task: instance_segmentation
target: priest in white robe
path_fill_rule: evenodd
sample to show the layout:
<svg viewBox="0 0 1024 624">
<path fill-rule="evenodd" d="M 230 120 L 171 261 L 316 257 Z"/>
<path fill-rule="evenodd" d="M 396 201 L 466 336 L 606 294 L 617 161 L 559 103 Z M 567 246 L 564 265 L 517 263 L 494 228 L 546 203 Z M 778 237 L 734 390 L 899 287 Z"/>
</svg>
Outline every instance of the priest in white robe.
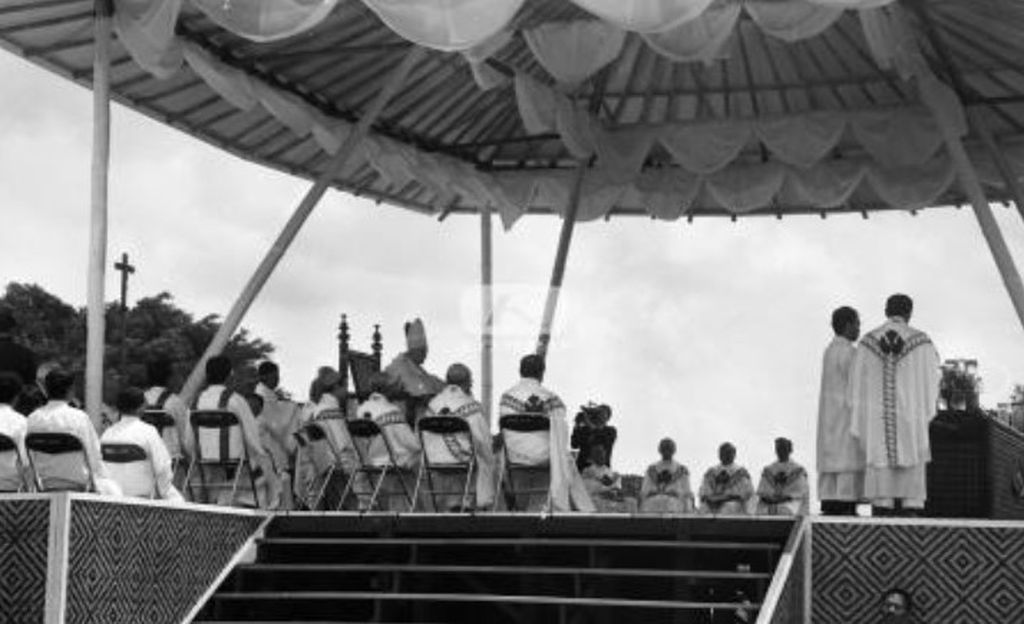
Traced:
<svg viewBox="0 0 1024 624">
<path fill-rule="evenodd" d="M 105 430 L 100 440 L 101 444 L 129 444 L 141 448 L 146 454 L 146 461 L 126 462 L 104 462 L 111 478 L 117 482 L 125 496 L 158 499 L 174 502 L 184 502 L 182 495 L 172 484 L 173 476 L 171 457 L 157 429 L 139 418 L 146 404 L 144 392 L 135 388 L 127 388 L 118 394 L 116 406 L 121 418 Z"/>
<path fill-rule="evenodd" d="M 757 490 L 757 515 L 787 516 L 806 515 L 809 509 L 809 488 L 806 470 L 802 466 L 791 459 L 793 448 L 792 442 L 786 438 L 777 438 L 774 443 L 777 460 L 763 469 Z"/>
<path fill-rule="evenodd" d="M 731 443 L 726 442 L 719 446 L 720 464 L 707 470 L 704 475 L 699 492 L 700 512 L 721 515 L 744 515 L 750 513 L 750 506 L 755 493 L 750 476 L 747 470 L 735 463 L 736 449 Z"/>
<path fill-rule="evenodd" d="M 424 433 L 423 439 L 424 445 L 423 451 L 432 462 L 443 463 L 465 462 L 475 454 L 476 472 L 473 485 L 470 490 L 476 509 L 489 509 L 493 506 L 495 491 L 495 460 L 490 429 L 481 404 L 472 397 L 472 376 L 468 367 L 463 364 L 457 363 L 449 367 L 446 376 L 447 386 L 429 402 L 427 415 L 449 415 L 464 419 L 469 426 L 471 435 L 471 448 L 465 448 L 464 438 L 459 436 L 441 436 Z M 434 474 L 434 484 L 439 490 L 450 491 L 460 487 L 463 477 Z M 442 511 L 461 504 L 460 495 L 443 497 Z"/>
<path fill-rule="evenodd" d="M 607 453 L 604 446 L 600 444 L 590 446 L 590 455 L 588 463 L 581 473 L 585 487 L 598 512 L 607 513 L 637 513 L 637 502 L 635 498 L 624 496 L 621 475 L 609 466 Z"/>
<path fill-rule="evenodd" d="M 568 511 L 575 510 L 593 513 L 596 509 L 586 490 L 569 450 L 569 438 L 565 405 L 558 396 L 542 385 L 546 364 L 541 356 L 532 354 L 523 357 L 520 363 L 521 380 L 501 396 L 499 407 L 499 416 L 522 413 L 536 413 L 544 415 L 549 421 L 549 431 L 540 433 L 528 433 L 503 431 L 503 442 L 513 462 L 535 466 L 550 465 L 549 489 L 550 511 Z M 545 502 L 532 500 L 527 509 L 534 510 L 539 502 L 542 507 L 547 507 Z"/>
<path fill-rule="evenodd" d="M 425 411 L 429 399 L 444 389 L 446 384 L 441 379 L 425 370 L 423 366 L 428 354 L 428 344 L 424 324 L 419 318 L 405 324 L 407 350 L 395 357 L 384 370 L 388 384 L 388 395 L 398 404 L 405 409 L 407 416 L 413 414 L 411 424 Z"/>
<path fill-rule="evenodd" d="M 855 343 L 860 333 L 859 314 L 852 308 L 844 306 L 833 311 L 831 322 L 835 335 L 825 351 L 823 358 L 817 429 L 818 494 L 823 515 L 856 516 L 856 506 L 863 496 L 864 455 L 857 440 L 851 432 L 850 377 L 856 349 Z"/>
<path fill-rule="evenodd" d="M 928 335 L 908 325 L 914 304 L 908 295 L 895 294 L 886 301 L 887 322 L 864 336 L 855 356 L 851 380 L 852 432 L 866 454 L 865 497 L 870 500 L 876 515 L 890 515 L 898 510 L 907 516 L 920 513 L 926 501 L 926 465 L 930 460 L 929 423 L 935 415 L 940 383 L 940 358 Z"/>
<path fill-rule="evenodd" d="M 378 496 L 378 501 L 383 510 L 398 511 L 411 511 L 406 495 L 412 496 L 415 486 L 415 476 L 418 472 L 422 452 L 417 435 L 410 426 L 401 407 L 388 399 L 383 392 L 389 386 L 385 377 L 378 375 L 370 382 L 374 392 L 357 408 L 357 417 L 371 419 L 380 427 L 382 435 L 374 439 L 364 454 L 372 466 L 383 466 L 393 462 L 397 470 L 389 470 Z M 355 440 L 354 444 L 360 444 L 359 440 Z"/>
<path fill-rule="evenodd" d="M 187 458 L 192 455 L 193 437 L 189 420 L 189 409 L 183 400 L 169 387 L 173 376 L 173 365 L 169 359 L 161 358 L 147 364 L 147 378 L 149 386 L 145 392 L 147 409 L 163 411 L 173 419 L 175 425 L 164 428 L 161 434 L 168 452 L 173 460 L 180 462 L 179 474 L 183 474 Z"/>
<path fill-rule="evenodd" d="M 640 513 L 673 514 L 692 513 L 694 509 L 694 496 L 691 488 L 689 470 L 674 460 L 676 445 L 672 439 L 664 438 L 659 443 L 658 449 L 661 459 L 648 467 L 644 475 L 640 493 Z"/>
<path fill-rule="evenodd" d="M 272 459 L 274 467 L 282 483 L 291 483 L 297 449 L 296 433 L 300 424 L 299 414 L 300 408 L 279 387 L 280 380 L 279 367 L 274 362 L 264 361 L 256 368 L 259 380 L 255 388 L 255 394 L 263 400 L 263 408 L 258 417 L 259 430 L 262 443 Z M 294 505 L 291 488 L 283 487 L 279 509 L 291 509 Z"/>
<path fill-rule="evenodd" d="M 0 493 L 31 490 L 30 483 L 31 475 L 27 456 L 25 452 L 24 441 L 26 429 L 26 418 L 14 408 L 23 387 L 21 379 L 16 373 L 9 371 L 0 371 L 0 434 L 9 439 L 13 443 L 14 449 L 0 452 Z"/>
<path fill-rule="evenodd" d="M 311 507 L 315 502 L 325 510 L 340 509 L 355 509 L 359 506 L 354 496 L 342 503 L 339 498 L 349 477 L 360 466 L 354 445 L 347 429 L 348 416 L 343 409 L 347 393 L 339 373 L 330 367 L 321 367 L 310 391 L 311 404 L 300 410 L 299 435 L 294 436 L 298 445 L 296 456 L 295 496 L 300 505 Z M 322 439 L 313 439 L 305 428 L 307 424 L 314 421 L 324 435 Z M 356 491 L 365 491 L 365 479 L 360 476 Z M 313 501 L 319 491 L 323 491 L 323 501 Z M 330 483 L 323 483 L 329 474 Z"/>
</svg>

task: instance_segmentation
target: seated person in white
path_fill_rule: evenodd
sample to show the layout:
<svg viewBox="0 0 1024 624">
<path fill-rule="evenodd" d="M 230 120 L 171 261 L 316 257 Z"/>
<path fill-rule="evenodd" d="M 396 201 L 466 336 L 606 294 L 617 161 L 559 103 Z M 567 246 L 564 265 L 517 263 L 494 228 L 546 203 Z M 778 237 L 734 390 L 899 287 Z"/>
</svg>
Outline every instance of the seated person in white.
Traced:
<svg viewBox="0 0 1024 624">
<path fill-rule="evenodd" d="M 146 461 L 124 463 L 104 462 L 111 476 L 119 485 L 126 496 L 161 499 L 173 502 L 183 502 L 183 497 L 172 484 L 173 476 L 170 456 L 159 433 L 153 426 L 144 422 L 139 418 L 146 405 L 144 393 L 136 388 L 127 388 L 118 394 L 115 407 L 120 414 L 120 419 L 105 430 L 100 440 L 101 444 L 133 444 L 146 452 Z"/>
<path fill-rule="evenodd" d="M 28 460 L 25 453 L 24 440 L 26 429 L 26 417 L 15 410 L 13 406 L 21 393 L 23 385 L 18 373 L 0 371 L 0 434 L 10 439 L 16 447 L 14 451 L 0 452 L 0 492 L 29 491 L 29 478 Z"/>
<path fill-rule="evenodd" d="M 645 513 L 692 513 L 694 509 L 694 497 L 691 489 L 688 469 L 673 459 L 677 446 L 671 438 L 664 438 L 659 442 L 658 451 L 662 459 L 649 466 L 646 470 L 641 488 L 640 512 Z"/>
<path fill-rule="evenodd" d="M 384 393 L 389 386 L 388 378 L 381 373 L 373 377 L 370 384 L 373 393 L 357 408 L 357 417 L 373 420 L 381 429 L 382 435 L 373 439 L 367 454 L 368 462 L 374 466 L 385 466 L 393 459 L 395 464 L 405 475 L 390 471 L 381 488 L 378 500 L 383 509 L 393 511 L 409 511 L 409 503 L 404 497 L 404 490 L 411 496 L 415 485 L 415 477 L 407 478 L 416 474 L 419 469 L 421 450 L 418 438 L 406 419 L 404 409 L 389 400 Z M 404 481 L 405 489 L 401 488 Z M 387 445 L 382 438 L 387 439 Z"/>
<path fill-rule="evenodd" d="M 726 515 L 744 515 L 749 513 L 749 506 L 754 495 L 754 489 L 749 474 L 746 469 L 735 464 L 736 449 L 731 443 L 725 442 L 719 448 L 720 464 L 706 471 L 699 491 L 700 505 L 699 512 Z"/>
<path fill-rule="evenodd" d="M 592 501 L 599 512 L 620 513 L 632 513 L 636 511 L 636 499 L 623 496 L 621 476 L 608 466 L 607 453 L 603 444 L 595 444 L 590 447 L 590 455 L 589 460 L 581 475 L 583 481 Z"/>
<path fill-rule="evenodd" d="M 227 385 L 233 372 L 231 362 L 227 357 L 218 355 L 210 358 L 205 367 L 207 386 L 195 399 L 191 411 L 224 409 L 235 415 L 239 422 L 241 431 L 239 436 L 233 436 L 228 450 L 231 458 L 237 458 L 241 452 L 241 443 L 245 446 L 250 465 L 255 474 L 260 507 L 275 509 L 279 503 L 280 484 L 270 458 L 260 439 L 258 425 L 249 405 L 243 396 L 231 390 Z M 200 450 L 203 457 L 218 458 L 220 454 L 220 437 L 216 430 L 202 429 L 199 433 Z M 218 492 L 217 504 L 232 505 L 235 501 L 227 500 L 230 496 L 230 489 L 224 488 Z M 247 492 L 247 475 L 241 475 L 239 492 Z"/>
<path fill-rule="evenodd" d="M 468 367 L 459 362 L 450 366 L 446 375 L 447 386 L 429 402 L 426 415 L 448 415 L 464 419 L 469 424 L 472 448 L 464 448 L 464 436 L 442 436 L 424 433 L 424 451 L 433 462 L 444 463 L 465 462 L 475 454 L 477 465 L 474 484 L 470 486 L 470 504 L 475 500 L 475 508 L 490 509 L 494 501 L 495 477 L 495 461 L 490 430 L 481 405 L 472 397 L 472 374 Z M 463 486 L 463 476 L 435 474 L 432 479 L 436 489 L 452 493 Z M 460 494 L 437 498 L 443 508 L 435 511 L 444 511 L 461 505 Z"/>
<path fill-rule="evenodd" d="M 549 483 L 552 511 L 577 511 L 594 512 L 596 508 L 586 490 L 569 450 L 569 438 L 565 406 L 559 397 L 542 385 L 545 369 L 544 359 L 540 355 L 531 354 L 522 358 L 520 364 L 520 381 L 501 396 L 499 407 L 500 416 L 529 412 L 541 414 L 549 419 L 549 430 L 542 434 L 505 431 L 503 442 L 513 463 L 539 466 L 550 465 L 550 477 L 541 475 L 528 483 L 526 478 L 522 480 L 528 489 L 534 489 Z M 526 508 L 532 511 L 546 506 L 546 497 L 531 496 Z"/>
<path fill-rule="evenodd" d="M 98 493 L 118 496 L 122 494 L 120 487 L 111 479 L 102 461 L 99 439 L 91 419 L 85 412 L 68 405 L 73 393 L 74 377 L 60 368 L 53 368 L 45 377 L 44 384 L 48 402 L 30 414 L 27 424 L 26 435 L 34 433 L 68 433 L 79 439 L 84 449 L 88 468 L 91 472 Z M 34 453 L 33 458 L 37 475 L 44 479 L 44 487 L 76 489 L 79 485 L 87 483 L 88 477 L 87 469 L 78 453 L 71 454 L 49 455 L 42 453 Z"/>
<path fill-rule="evenodd" d="M 192 436 L 188 408 L 178 395 L 169 388 L 173 373 L 173 363 L 165 357 L 151 362 L 147 366 L 147 380 L 150 387 L 145 391 L 146 409 L 162 410 L 174 419 L 174 426 L 164 428 L 161 435 L 171 459 L 181 460 L 192 454 Z M 181 469 L 184 472 L 184 461 Z"/>
<path fill-rule="evenodd" d="M 271 456 L 282 483 L 290 483 L 297 450 L 297 442 L 294 434 L 298 431 L 300 407 L 279 387 L 280 379 L 279 367 L 274 362 L 264 361 L 259 364 L 257 371 L 259 381 L 255 388 L 255 394 L 263 400 L 263 408 L 257 418 L 263 444 Z M 285 487 L 282 491 L 281 509 L 291 509 L 293 505 L 290 488 Z"/>
<path fill-rule="evenodd" d="M 808 511 L 809 486 L 806 472 L 804 468 L 790 459 L 793 448 L 792 442 L 785 438 L 778 438 L 774 441 L 777 461 L 765 467 L 762 473 L 757 490 L 757 514 L 762 515 L 806 515 Z"/>
</svg>

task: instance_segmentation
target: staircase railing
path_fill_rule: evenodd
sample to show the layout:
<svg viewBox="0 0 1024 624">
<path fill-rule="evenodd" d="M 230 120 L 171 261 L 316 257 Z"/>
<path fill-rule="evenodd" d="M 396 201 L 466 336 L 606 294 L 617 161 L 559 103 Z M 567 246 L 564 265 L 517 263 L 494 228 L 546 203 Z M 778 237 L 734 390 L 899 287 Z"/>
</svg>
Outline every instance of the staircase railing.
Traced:
<svg viewBox="0 0 1024 624">
<path fill-rule="evenodd" d="M 782 553 L 778 561 L 770 584 L 764 598 L 757 620 L 757 624 L 810 624 L 810 594 L 809 589 L 811 520 L 804 516 L 793 526 Z"/>
</svg>

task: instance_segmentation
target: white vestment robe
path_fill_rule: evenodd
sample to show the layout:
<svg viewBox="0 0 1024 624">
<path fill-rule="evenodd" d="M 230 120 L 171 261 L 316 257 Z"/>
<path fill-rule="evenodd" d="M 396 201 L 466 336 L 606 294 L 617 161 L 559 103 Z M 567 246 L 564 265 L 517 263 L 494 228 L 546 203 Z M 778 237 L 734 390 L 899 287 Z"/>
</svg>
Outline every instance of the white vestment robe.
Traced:
<svg viewBox="0 0 1024 624">
<path fill-rule="evenodd" d="M 314 501 L 309 500 L 309 495 L 320 490 L 331 466 L 337 464 L 331 478 L 333 483 L 342 487 L 348 478 L 359 466 L 358 458 L 346 425 L 347 418 L 336 395 L 324 393 L 317 403 L 304 406 L 296 413 L 300 429 L 308 422 L 316 421 L 324 435 L 324 439 L 312 440 L 308 435 L 304 435 L 305 444 L 298 447 L 296 452 L 295 499 L 309 505 Z M 339 501 L 335 500 L 334 494 L 340 495 L 342 491 L 332 492 L 329 484 L 324 494 L 330 509 L 336 507 Z M 365 483 L 365 479 L 360 479 L 359 484 Z M 366 490 L 360 486 L 359 491 Z"/>
<path fill-rule="evenodd" d="M 131 444 L 141 448 L 146 452 L 147 462 L 113 463 L 104 462 L 110 475 L 119 485 L 125 496 L 162 499 L 173 502 L 183 502 L 183 497 L 173 485 L 173 474 L 171 466 L 171 458 L 160 434 L 153 426 L 132 415 L 122 415 L 121 419 L 106 429 L 100 439 L 101 446 L 106 443 L 123 444 Z"/>
<path fill-rule="evenodd" d="M 863 497 L 864 454 L 851 430 L 850 377 L 857 347 L 844 336 L 836 335 L 826 349 L 823 358 L 817 429 L 817 445 L 818 495 L 821 500 L 855 502 Z"/>
<path fill-rule="evenodd" d="M 189 409 L 177 394 L 171 392 L 165 401 L 161 409 L 173 418 L 175 427 L 167 427 L 161 432 L 166 448 L 172 459 L 180 459 L 187 455 L 191 456 L 193 442 L 191 428 L 189 421 Z M 151 386 L 144 394 L 147 405 L 155 406 L 167 388 L 160 386 Z"/>
<path fill-rule="evenodd" d="M 806 515 L 809 509 L 809 486 L 805 469 L 794 461 L 781 462 L 777 461 L 763 468 L 757 490 L 757 515 L 783 515 L 787 516 Z M 791 500 L 774 503 L 765 499 L 769 497 L 774 498 L 787 497 Z"/>
<path fill-rule="evenodd" d="M 480 508 L 493 506 L 495 490 L 495 461 L 490 430 L 481 405 L 469 394 L 456 385 L 449 385 L 429 402 L 427 415 L 450 415 L 465 419 L 470 428 L 472 448 L 465 448 L 464 437 L 435 435 L 423 432 L 424 454 L 434 463 L 453 463 L 467 461 L 472 453 L 476 456 L 477 468 L 474 486 L 476 506 Z M 461 478 L 446 478 L 434 474 L 435 486 L 443 482 L 439 489 L 450 490 L 461 482 Z M 459 504 L 458 497 L 445 497 L 453 505 Z"/>
<path fill-rule="evenodd" d="M 513 462 L 539 466 L 547 463 L 550 467 L 550 499 L 554 511 L 577 511 L 594 512 L 596 508 L 587 491 L 569 450 L 569 438 L 565 407 L 560 398 L 542 386 L 537 379 L 523 378 L 500 397 L 499 416 L 528 412 L 528 406 L 541 406 L 543 413 L 549 420 L 549 431 L 540 433 L 524 433 L 505 431 L 503 442 Z"/>
<path fill-rule="evenodd" d="M 733 463 L 729 465 L 718 465 L 706 471 L 699 491 L 700 505 L 699 512 L 704 513 L 710 513 L 722 515 L 744 515 L 750 512 L 750 505 L 755 493 L 750 476 L 746 469 Z M 715 495 L 728 495 L 736 498 L 718 503 L 709 502 L 708 497 Z"/>
<path fill-rule="evenodd" d="M 14 409 L 10 404 L 0 403 L 0 434 L 12 440 L 16 448 L 12 451 L 0 452 L 0 492 L 28 491 L 32 489 L 29 481 L 24 477 L 30 477 L 28 458 L 25 453 L 24 440 L 27 425 L 26 417 Z"/>
<path fill-rule="evenodd" d="M 380 437 L 374 438 L 368 450 L 368 462 L 374 466 L 383 466 L 393 461 L 400 471 L 390 471 L 381 489 L 378 499 L 383 509 L 393 511 L 410 511 L 408 502 L 404 498 L 405 492 L 412 496 L 422 451 L 417 436 L 406 420 L 404 411 L 379 393 L 373 393 L 357 409 L 358 418 L 370 418 L 379 426 L 387 443 Z M 405 484 L 404 491 L 401 483 Z"/>
<path fill-rule="evenodd" d="M 98 435 L 91 419 L 85 412 L 71 406 L 64 400 L 50 400 L 43 406 L 37 409 L 29 416 L 26 429 L 26 435 L 34 433 L 64 433 L 73 435 L 80 440 L 85 452 L 85 459 L 92 474 L 96 488 L 99 493 L 119 496 L 123 494 L 116 482 L 111 479 L 103 463 Z M 83 484 L 87 482 L 87 472 L 80 456 L 70 454 L 50 455 L 36 452 L 33 456 L 35 469 L 39 475 L 44 477 L 44 483 Z"/>
<path fill-rule="evenodd" d="M 581 478 L 592 501 L 599 512 L 610 513 L 635 513 L 637 509 L 637 502 L 633 497 L 623 497 L 621 476 L 609 467 L 602 465 L 590 464 L 581 472 Z"/>
<path fill-rule="evenodd" d="M 691 489 L 689 472 L 687 468 L 673 460 L 667 461 L 661 460 L 649 466 L 645 473 L 641 488 L 640 512 L 656 514 L 673 513 L 690 513 L 694 511 L 694 496 Z"/>
<path fill-rule="evenodd" d="M 201 429 L 198 437 L 201 455 L 206 458 L 240 458 L 243 445 L 247 453 L 251 469 L 259 468 L 261 474 L 256 481 L 260 506 L 266 508 L 277 508 L 280 503 L 282 484 L 273 465 L 273 461 L 264 447 L 259 432 L 259 426 L 248 403 L 240 394 L 232 392 L 227 401 L 226 410 L 234 414 L 239 422 L 239 427 L 233 428 L 229 433 L 226 457 L 221 457 L 221 441 L 219 432 L 212 429 Z M 220 410 L 220 398 L 227 388 L 223 385 L 208 385 L 198 396 L 194 404 L 196 410 Z M 232 505 L 235 501 L 227 500 L 231 490 L 225 489 L 218 493 L 218 504 Z M 246 488 L 239 487 L 240 492 Z"/>
<path fill-rule="evenodd" d="M 851 378 L 852 434 L 857 437 L 866 457 L 865 496 L 877 505 L 890 506 L 893 498 L 903 499 L 905 506 L 922 507 L 926 498 L 926 463 L 930 461 L 929 424 L 935 414 L 940 382 L 940 362 L 938 354 L 929 337 L 924 333 L 911 327 L 902 319 L 894 317 L 863 337 L 855 358 Z"/>
</svg>

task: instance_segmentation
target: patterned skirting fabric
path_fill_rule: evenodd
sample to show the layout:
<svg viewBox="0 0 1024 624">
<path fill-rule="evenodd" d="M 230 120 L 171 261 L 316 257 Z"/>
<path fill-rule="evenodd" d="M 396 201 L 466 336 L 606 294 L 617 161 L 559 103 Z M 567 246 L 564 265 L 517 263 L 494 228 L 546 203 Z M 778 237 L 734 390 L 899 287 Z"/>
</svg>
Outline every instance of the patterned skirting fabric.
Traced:
<svg viewBox="0 0 1024 624">
<path fill-rule="evenodd" d="M 48 536 L 50 500 L 0 500 L 0 622 L 42 622 L 44 618 L 47 568 Z"/>
</svg>

